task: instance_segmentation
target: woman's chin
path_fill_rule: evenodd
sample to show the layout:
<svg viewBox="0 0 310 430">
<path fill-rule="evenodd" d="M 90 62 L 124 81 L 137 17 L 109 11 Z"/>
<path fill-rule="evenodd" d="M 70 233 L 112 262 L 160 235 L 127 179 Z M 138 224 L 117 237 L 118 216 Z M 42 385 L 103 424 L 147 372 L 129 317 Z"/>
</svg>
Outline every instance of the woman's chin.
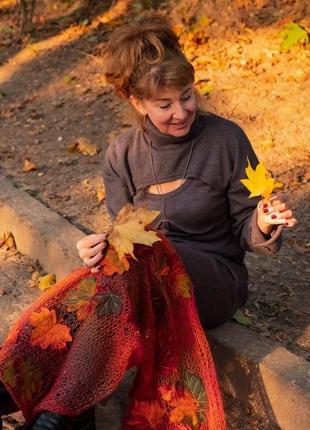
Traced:
<svg viewBox="0 0 310 430">
<path fill-rule="evenodd" d="M 169 130 L 168 134 L 174 137 L 182 137 L 189 133 L 190 129 L 190 126 L 186 126 L 188 127 L 179 128 L 175 128 L 175 127 L 169 129 Z"/>
</svg>

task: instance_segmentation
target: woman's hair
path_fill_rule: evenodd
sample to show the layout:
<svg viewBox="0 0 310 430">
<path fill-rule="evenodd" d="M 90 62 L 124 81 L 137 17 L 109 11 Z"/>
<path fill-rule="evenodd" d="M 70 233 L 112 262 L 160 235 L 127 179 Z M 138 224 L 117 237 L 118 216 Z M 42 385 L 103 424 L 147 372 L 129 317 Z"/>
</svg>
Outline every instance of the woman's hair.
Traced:
<svg viewBox="0 0 310 430">
<path fill-rule="evenodd" d="M 107 82 L 113 85 L 117 94 L 127 99 L 132 95 L 140 99 L 151 99 L 158 88 L 174 88 L 178 89 L 194 82 L 194 68 L 183 53 L 177 36 L 166 19 L 160 16 L 155 16 L 132 24 L 125 25 L 114 30 L 104 50 L 105 70 L 104 74 Z"/>
</svg>

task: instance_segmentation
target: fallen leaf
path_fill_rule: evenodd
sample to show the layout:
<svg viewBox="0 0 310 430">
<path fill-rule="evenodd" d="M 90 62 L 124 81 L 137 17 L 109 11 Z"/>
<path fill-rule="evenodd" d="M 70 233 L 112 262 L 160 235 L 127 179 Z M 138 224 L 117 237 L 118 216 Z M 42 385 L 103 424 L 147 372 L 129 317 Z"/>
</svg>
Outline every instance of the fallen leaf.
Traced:
<svg viewBox="0 0 310 430">
<path fill-rule="evenodd" d="M 97 194 L 96 194 L 98 202 L 102 202 L 105 198 L 105 190 L 97 190 Z"/>
<path fill-rule="evenodd" d="M 29 158 L 26 158 L 24 161 L 23 171 L 28 173 L 28 172 L 37 170 L 37 168 L 36 164 L 32 162 Z"/>
<path fill-rule="evenodd" d="M 309 36 L 307 31 L 297 24 L 293 22 L 289 22 L 291 23 L 286 23 L 284 27 L 285 31 L 281 33 L 282 38 L 284 39 L 281 44 L 280 49 L 283 52 L 287 52 L 291 50 L 294 45 L 299 44 L 305 44 L 309 43 Z"/>
<path fill-rule="evenodd" d="M 53 274 L 48 274 L 38 278 L 38 288 L 44 291 L 52 287 L 56 282 L 56 276 Z"/>
<path fill-rule="evenodd" d="M 16 246 L 14 238 L 12 233 L 10 232 L 4 232 L 4 233 L 1 239 L 0 240 L 0 247 L 6 251 L 12 249 L 16 249 Z"/>
<path fill-rule="evenodd" d="M 50 345 L 52 349 L 60 350 L 66 347 L 66 343 L 72 341 L 72 337 L 70 334 L 70 328 L 63 324 L 58 323 L 57 320 L 56 314 L 54 309 L 50 310 L 48 308 L 42 307 L 39 312 L 33 312 L 30 318 L 30 322 L 33 327 L 31 335 L 31 345 L 35 346 L 37 345 L 43 349 L 47 349 Z"/>
<path fill-rule="evenodd" d="M 274 189 L 278 188 L 284 185 L 280 182 L 275 181 L 275 179 L 271 177 L 267 177 L 267 172 L 265 167 L 263 163 L 258 164 L 255 170 L 251 167 L 249 160 L 248 161 L 248 165 L 245 170 L 246 170 L 247 179 L 241 179 L 241 183 L 251 192 L 249 197 L 261 196 L 265 199 L 268 200 L 270 196 Z"/>
<path fill-rule="evenodd" d="M 238 309 L 232 317 L 232 319 L 239 323 L 240 324 L 246 326 L 250 325 L 251 322 L 249 318 L 243 313 L 241 309 Z"/>
<path fill-rule="evenodd" d="M 208 83 L 200 87 L 199 91 L 202 95 L 206 95 L 211 93 L 213 90 L 213 88 L 211 84 Z"/>
<path fill-rule="evenodd" d="M 77 80 L 77 77 L 73 75 L 66 75 L 64 78 L 64 82 L 68 84 L 75 84 Z"/>
<path fill-rule="evenodd" d="M 99 153 L 100 149 L 96 146 L 98 145 L 93 144 L 86 138 L 80 137 L 82 138 L 79 138 L 67 145 L 67 150 L 70 152 L 80 152 L 85 155 L 88 155 L 93 156 Z"/>
</svg>

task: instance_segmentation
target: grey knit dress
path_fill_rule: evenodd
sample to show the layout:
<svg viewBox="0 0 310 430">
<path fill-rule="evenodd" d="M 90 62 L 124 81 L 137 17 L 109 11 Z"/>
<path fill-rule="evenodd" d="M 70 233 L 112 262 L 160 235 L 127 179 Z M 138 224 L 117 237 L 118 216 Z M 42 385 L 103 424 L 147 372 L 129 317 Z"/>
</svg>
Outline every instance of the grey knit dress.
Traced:
<svg viewBox="0 0 310 430">
<path fill-rule="evenodd" d="M 207 328 L 215 327 L 227 321 L 240 306 L 244 305 L 247 297 L 248 274 L 244 262 L 245 251 L 251 251 L 263 254 L 274 254 L 280 248 L 281 227 L 275 227 L 270 236 L 263 235 L 257 226 L 257 217 L 256 206 L 259 199 L 248 199 L 248 192 L 240 181 L 244 176 L 248 158 L 252 166 L 256 166 L 258 161 L 246 135 L 237 124 L 215 115 L 198 113 L 187 135 L 179 138 L 163 134 L 148 120 L 144 131 L 135 127 L 122 134 L 111 144 L 106 152 L 103 174 L 106 192 L 106 203 L 110 215 L 113 219 L 122 206 L 128 202 L 135 206 L 159 210 L 160 214 L 154 222 L 153 227 L 163 232 L 173 244 L 181 258 L 193 282 L 197 307 L 202 324 Z M 154 172 L 157 182 L 166 182 L 182 178 L 189 156 L 190 148 L 193 143 L 193 148 L 183 185 L 173 191 L 163 194 L 153 194 L 148 191 L 148 187 L 154 184 Z"/>
</svg>

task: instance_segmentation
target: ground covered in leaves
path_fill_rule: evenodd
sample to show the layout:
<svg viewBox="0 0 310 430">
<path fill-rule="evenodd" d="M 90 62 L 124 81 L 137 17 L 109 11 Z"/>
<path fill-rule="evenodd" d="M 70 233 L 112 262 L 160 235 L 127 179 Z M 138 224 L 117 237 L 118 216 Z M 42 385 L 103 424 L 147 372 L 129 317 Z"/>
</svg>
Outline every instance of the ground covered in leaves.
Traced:
<svg viewBox="0 0 310 430">
<path fill-rule="evenodd" d="M 103 1 L 88 20 L 79 16 L 79 2 L 39 1 L 35 16 L 35 32 L 21 41 L 16 41 L 16 16 L 14 2 L 1 0 L 0 6 L 0 171 L 12 179 L 14 183 L 85 231 L 105 231 L 109 223 L 105 205 L 101 173 L 104 151 L 112 138 L 131 124 L 125 105 L 117 99 L 105 84 L 102 74 L 101 51 L 112 29 L 121 23 L 157 10 L 173 19 L 177 30 L 181 32 L 185 51 L 196 68 L 197 86 L 202 94 L 207 109 L 235 121 L 244 128 L 261 160 L 265 162 L 270 172 L 283 182 L 293 201 L 300 224 L 296 231 L 285 231 L 285 243 L 280 253 L 272 258 L 250 255 L 247 259 L 250 275 L 250 295 L 245 311 L 250 329 L 257 331 L 262 338 L 274 340 L 301 356 L 309 359 L 309 295 L 306 290 L 310 280 L 309 255 L 310 248 L 309 223 L 309 147 L 307 132 L 310 124 L 308 103 L 310 60 L 310 49 L 301 41 L 287 49 L 282 45 L 285 22 L 296 22 L 309 31 L 310 27 L 309 4 L 305 1 L 289 1 L 239 0 L 235 2 L 219 1 L 168 1 L 144 2 L 120 0 L 115 2 Z M 4 306 L 1 299 L 0 310 Z"/>
</svg>

